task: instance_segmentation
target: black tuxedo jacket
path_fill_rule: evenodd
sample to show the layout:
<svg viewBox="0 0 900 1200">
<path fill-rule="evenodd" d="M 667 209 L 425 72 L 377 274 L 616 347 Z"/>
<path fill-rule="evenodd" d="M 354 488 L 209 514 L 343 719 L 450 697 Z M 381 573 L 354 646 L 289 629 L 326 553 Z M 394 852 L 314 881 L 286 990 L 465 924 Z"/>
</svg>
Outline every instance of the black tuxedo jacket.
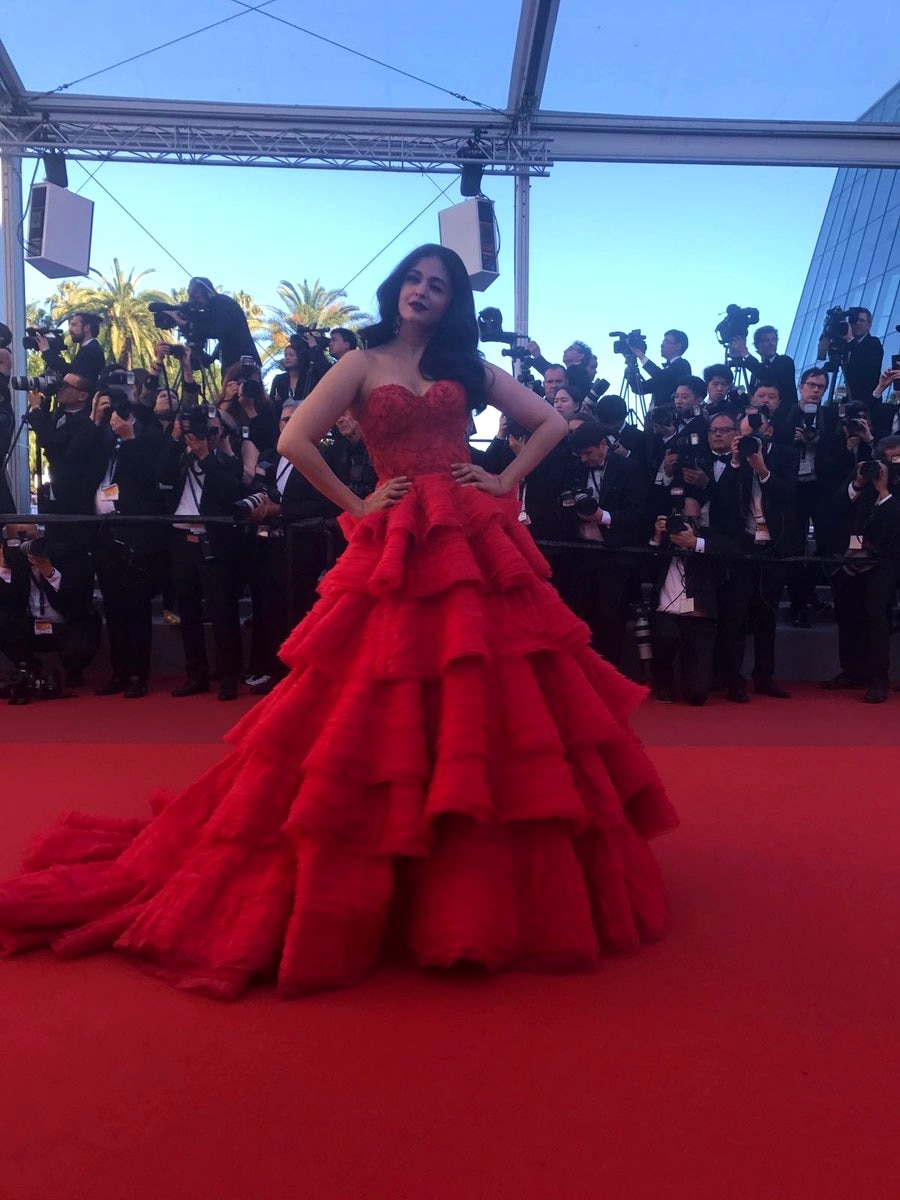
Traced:
<svg viewBox="0 0 900 1200">
<path fill-rule="evenodd" d="M 317 490 L 296 468 L 292 467 L 282 482 L 284 487 L 278 488 L 277 473 L 279 458 L 277 450 L 272 449 L 260 455 L 256 471 L 257 483 L 250 491 L 256 490 L 258 484 L 262 484 L 272 498 L 278 497 L 282 520 L 288 522 L 317 518 L 333 518 L 338 516 L 341 510 Z"/>
<path fill-rule="evenodd" d="M 62 375 L 72 373 L 81 376 L 92 383 L 96 382 L 106 364 L 105 355 L 99 341 L 93 339 L 85 345 L 79 345 L 70 363 L 63 358 L 61 353 L 48 350 L 43 352 L 42 356 L 48 370 L 57 372 Z"/>
<path fill-rule="evenodd" d="M 878 497 L 873 487 L 865 487 L 855 500 L 851 501 L 849 495 L 849 485 L 856 471 L 842 482 L 834 497 L 835 508 L 838 518 L 838 553 L 846 553 L 852 534 L 861 537 L 864 550 L 868 553 L 894 558 L 900 558 L 900 485 L 896 485 L 891 499 L 880 505 L 876 504 Z"/>
<path fill-rule="evenodd" d="M 649 407 L 657 407 L 670 402 L 678 384 L 692 374 L 690 364 L 685 358 L 677 358 L 662 368 L 648 359 L 641 365 L 651 378 L 642 380 L 643 395 L 651 397 Z"/>
<path fill-rule="evenodd" d="M 640 545 L 645 516 L 646 484 L 643 472 L 638 464 L 620 456 L 608 454 L 604 468 L 599 500 L 600 507 L 610 514 L 611 524 L 603 529 L 603 544 L 614 549 Z M 586 491 L 590 469 L 575 459 L 569 469 L 566 490 Z M 579 519 L 573 514 L 569 519 L 570 537 L 578 538 Z"/>
<path fill-rule="evenodd" d="M 769 472 L 769 478 L 761 487 L 762 510 L 769 530 L 770 542 L 765 544 L 767 553 L 788 554 L 793 549 L 796 537 L 796 523 L 795 502 L 797 483 L 797 456 L 793 449 L 764 441 L 763 453 Z M 752 499 L 753 468 L 747 463 L 742 463 L 738 468 L 727 464 L 718 482 L 710 486 L 710 527 L 740 543 L 743 539 Z"/>
<path fill-rule="evenodd" d="M 705 540 L 705 550 L 702 555 L 692 551 L 673 551 L 684 562 L 685 595 L 695 600 L 696 607 L 714 619 L 718 614 L 718 590 L 728 577 L 727 559 L 739 556 L 741 548 L 733 539 L 718 531 L 705 527 L 697 530 L 698 536 Z M 652 612 L 656 612 L 671 560 L 669 555 L 665 554 L 657 561 L 653 586 Z"/>
<path fill-rule="evenodd" d="M 217 452 L 210 454 L 198 464 L 204 476 L 198 504 L 199 516 L 233 516 L 235 503 L 244 496 L 242 463 L 240 459 Z M 157 462 L 157 483 L 167 489 L 168 511 L 174 513 L 182 495 L 187 478 L 189 464 L 193 457 L 182 443 L 165 436 Z M 209 525 L 207 529 L 210 546 L 216 555 L 232 554 L 241 544 L 240 529 L 223 525 Z M 185 518 L 185 523 L 189 523 L 192 518 Z"/>
<path fill-rule="evenodd" d="M 869 409 L 874 405 L 873 392 L 879 380 L 884 352 L 881 340 L 869 334 L 860 341 L 850 342 L 844 365 L 844 374 L 850 400 Z"/>
<path fill-rule="evenodd" d="M 94 442 L 94 426 L 87 406 L 74 413 L 57 408 L 52 410 L 43 407 L 29 410 L 27 419 L 47 457 L 54 500 L 49 506 L 49 511 L 64 514 L 92 513 L 95 487 L 91 453 Z"/>
<path fill-rule="evenodd" d="M 759 382 L 770 380 L 778 386 L 780 398 L 780 409 L 787 410 L 797 401 L 796 367 L 793 359 L 786 355 L 778 354 L 765 363 L 750 354 L 741 363 L 750 370 L 749 387 L 751 395 Z"/>
</svg>

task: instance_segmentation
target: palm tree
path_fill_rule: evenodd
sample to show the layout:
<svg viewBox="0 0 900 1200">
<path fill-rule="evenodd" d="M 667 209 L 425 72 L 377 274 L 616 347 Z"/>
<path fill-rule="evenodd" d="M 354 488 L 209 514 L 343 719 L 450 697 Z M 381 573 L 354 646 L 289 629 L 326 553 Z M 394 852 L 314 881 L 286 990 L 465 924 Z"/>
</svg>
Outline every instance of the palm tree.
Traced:
<svg viewBox="0 0 900 1200">
<path fill-rule="evenodd" d="M 78 311 L 98 312 L 104 317 L 99 340 L 106 354 L 126 369 L 149 364 L 153 357 L 153 347 L 156 342 L 171 340 L 171 334 L 157 329 L 148 307 L 149 302 L 170 302 L 171 296 L 155 289 L 139 289 L 139 282 L 153 270 L 136 273 L 134 267 L 126 276 L 117 259 L 113 259 L 113 272 L 108 277 L 101 275 L 98 283 L 79 286 L 69 281 L 63 282 L 50 302 L 54 320 L 60 321 Z"/>
<path fill-rule="evenodd" d="M 266 357 L 282 352 L 296 326 L 341 327 L 354 328 L 370 322 L 372 318 L 357 307 L 346 302 L 346 293 L 339 289 L 325 289 L 317 279 L 311 286 L 305 278 L 299 286 L 283 279 L 276 290 L 282 306 L 270 306 L 272 315 L 267 324 L 270 342 Z"/>
</svg>

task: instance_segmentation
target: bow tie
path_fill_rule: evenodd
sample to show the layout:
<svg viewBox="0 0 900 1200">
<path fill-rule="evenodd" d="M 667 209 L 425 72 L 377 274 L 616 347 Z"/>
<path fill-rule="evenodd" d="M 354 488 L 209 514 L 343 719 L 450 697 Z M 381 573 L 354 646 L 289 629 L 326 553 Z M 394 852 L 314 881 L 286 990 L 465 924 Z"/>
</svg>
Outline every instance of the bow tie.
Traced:
<svg viewBox="0 0 900 1200">
<path fill-rule="evenodd" d="M 726 453 L 724 454 L 714 454 L 714 462 L 727 463 L 731 460 L 731 453 Z"/>
</svg>

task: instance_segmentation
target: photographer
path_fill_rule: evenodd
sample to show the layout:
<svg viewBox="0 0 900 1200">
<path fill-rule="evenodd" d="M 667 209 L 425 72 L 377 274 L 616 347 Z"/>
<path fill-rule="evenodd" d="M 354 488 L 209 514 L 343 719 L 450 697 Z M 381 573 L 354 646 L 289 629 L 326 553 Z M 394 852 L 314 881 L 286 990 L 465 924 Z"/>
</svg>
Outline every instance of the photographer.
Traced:
<svg viewBox="0 0 900 1200">
<path fill-rule="evenodd" d="M 566 420 L 581 410 L 584 402 L 584 394 L 571 384 L 565 384 L 556 389 L 553 404 L 556 409 Z"/>
<path fill-rule="evenodd" d="M 724 364 L 714 364 L 703 369 L 703 379 L 707 389 L 707 417 L 711 419 L 716 414 L 725 412 L 736 416 L 746 401 L 745 395 L 734 393 L 734 377 L 731 368 Z"/>
<path fill-rule="evenodd" d="M 33 333 L 34 343 L 42 355 L 47 371 L 63 375 L 68 373 L 86 379 L 89 388 L 95 384 L 105 366 L 105 353 L 97 340 L 102 319 L 97 313 L 77 312 L 68 319 L 69 333 L 73 346 L 77 347 L 71 362 L 67 362 L 58 349 L 54 349 L 45 335 L 38 330 Z"/>
<path fill-rule="evenodd" d="M 755 329 L 753 341 L 758 358 L 748 352 L 746 336 L 735 336 L 730 345 L 730 352 L 735 365 L 743 367 L 749 372 L 749 390 L 751 395 L 761 380 L 772 381 L 778 388 L 782 403 L 786 406 L 792 406 L 797 395 L 796 370 L 794 362 L 789 356 L 777 354 L 778 330 L 772 325 L 763 325 Z"/>
<path fill-rule="evenodd" d="M 237 454 L 240 441 L 250 441 L 259 452 L 270 447 L 277 441 L 278 418 L 275 407 L 266 394 L 258 366 L 243 363 L 232 366 L 223 378 L 222 390 L 216 405 L 225 428 L 232 435 L 232 444 Z"/>
<path fill-rule="evenodd" d="M 872 314 L 867 308 L 853 307 L 847 311 L 848 320 L 844 337 L 846 344 L 843 367 L 850 401 L 869 410 L 873 404 L 873 396 L 881 375 L 884 352 L 882 342 L 871 334 Z"/>
<path fill-rule="evenodd" d="M 566 489 L 561 497 L 562 517 L 567 538 L 600 543 L 607 551 L 572 551 L 571 568 L 560 588 L 563 597 L 575 613 L 590 626 L 594 648 L 615 665 L 621 663 L 625 628 L 625 599 L 633 567 L 632 558 L 616 551 L 639 544 L 646 497 L 641 468 L 627 458 L 611 453 L 608 439 L 597 422 L 587 421 L 574 430 L 569 439 L 569 448 L 579 461 L 571 467 Z"/>
<path fill-rule="evenodd" d="M 791 557 L 806 554 L 809 528 L 813 527 L 817 555 L 835 553 L 831 499 L 836 485 L 846 473 L 844 435 L 835 425 L 833 412 L 821 404 L 828 383 L 827 374 L 819 367 L 806 369 L 801 377 L 798 403 L 787 411 L 783 426 L 793 431 L 793 446 L 798 455 L 797 470 L 795 544 L 790 550 Z M 814 600 L 816 584 L 825 581 L 819 564 L 792 563 L 789 568 L 790 621 L 795 627 L 810 628 L 809 609 Z"/>
<path fill-rule="evenodd" d="M 544 382 L 543 387 L 544 397 L 552 404 L 555 400 L 558 390 L 567 386 L 569 382 L 565 366 L 561 364 L 549 364 L 544 373 Z"/>
<path fill-rule="evenodd" d="M 330 366 L 324 354 L 324 336 L 310 330 L 300 330 L 291 336 L 284 352 L 282 365 L 284 370 L 273 379 L 269 396 L 277 417 L 285 400 L 299 401 L 305 398 L 316 384 L 324 377 Z M 338 337 L 336 344 L 340 345 L 342 339 Z M 343 331 L 335 331 L 338 335 Z"/>
<path fill-rule="evenodd" d="M 40 499 L 41 511 L 63 514 L 91 513 L 93 509 L 93 495 L 95 484 L 91 477 L 89 466 L 89 449 L 93 442 L 89 403 L 92 385 L 88 379 L 70 372 L 64 375 L 56 394 L 56 405 L 52 410 L 49 406 L 49 398 L 40 392 L 30 391 L 27 398 L 28 409 L 26 419 L 47 459 L 50 477 L 49 486 Z M 73 529 L 72 537 L 78 541 L 80 531 Z M 58 539 L 64 535 L 61 528 L 55 532 Z"/>
<path fill-rule="evenodd" d="M 339 417 L 335 425 L 335 435 L 331 446 L 324 446 L 324 454 L 330 468 L 349 489 L 360 498 L 368 496 L 377 487 L 377 474 L 371 460 L 363 438 L 360 423 L 350 409 Z"/>
<path fill-rule="evenodd" d="M 16 429 L 16 418 L 10 390 L 10 379 L 12 371 L 12 357 L 9 349 L 12 339 L 12 333 L 8 326 L 0 323 L 0 511 L 12 513 L 16 506 L 9 487 L 4 467 Z"/>
<path fill-rule="evenodd" d="M 193 277 L 188 284 L 188 305 L 164 310 L 166 314 L 184 333 L 187 340 L 200 347 L 212 339 L 218 343 L 217 349 L 209 357 L 209 362 L 218 356 L 224 373 L 244 356 L 259 364 L 259 354 L 249 328 L 246 315 L 238 302 L 231 297 L 217 292 L 210 280 L 204 277 Z"/>
<path fill-rule="evenodd" d="M 185 657 L 186 681 L 171 694 L 179 698 L 209 691 L 209 674 L 203 623 L 204 605 L 213 630 L 220 700 L 236 699 L 243 657 L 238 606 L 242 533 L 236 527 L 220 524 L 205 526 L 202 516 L 233 516 L 235 502 L 244 494 L 240 459 L 219 447 L 222 429 L 218 413 L 203 406 L 183 408 L 164 441 L 157 467 L 157 479 L 172 498 L 171 513 L 184 519 L 173 526 L 172 557 L 178 610 Z"/>
<path fill-rule="evenodd" d="M 717 628 L 718 591 L 728 574 L 720 555 L 736 554 L 734 543 L 723 535 L 702 526 L 700 503 L 695 497 L 674 494 L 681 489 L 673 489 L 671 512 L 656 518 L 651 546 L 674 549 L 673 554 L 660 560 L 655 573 L 651 623 L 653 690 L 654 698 L 665 703 L 674 703 L 674 665 L 679 661 L 682 693 L 686 703 L 696 706 L 705 704 L 713 684 L 713 657 Z M 709 558 L 707 550 L 717 556 Z"/>
<path fill-rule="evenodd" d="M 587 393 L 593 378 L 588 365 L 594 358 L 591 348 L 584 342 L 575 340 L 564 350 L 562 366 L 566 376 L 565 381 L 579 388 L 583 394 Z M 549 369 L 559 370 L 560 364 L 552 364 L 542 356 L 541 349 L 537 341 L 531 340 L 527 343 L 528 354 L 533 358 L 533 366 L 545 379 L 545 396 L 552 401 L 554 397 L 546 394 L 546 374 Z"/>
<path fill-rule="evenodd" d="M 670 401 L 679 382 L 692 374 L 690 364 L 683 356 L 688 346 L 688 337 L 681 331 L 672 329 L 665 332 L 660 349 L 661 355 L 667 365 L 661 367 L 647 358 L 646 345 L 643 341 L 628 342 L 629 347 L 648 376 L 648 380 L 641 380 L 643 394 L 650 397 L 650 407 L 662 407 Z"/>
<path fill-rule="evenodd" d="M 152 632 L 151 601 L 154 588 L 154 568 L 161 540 L 160 531 L 149 524 L 129 525 L 117 522 L 97 527 L 94 543 L 94 561 L 103 603 L 110 653 L 111 677 L 95 691 L 98 696 L 123 693 L 126 700 L 146 696 L 150 669 Z M 136 405 L 123 391 L 114 386 L 94 394 L 91 417 L 95 432 L 93 455 L 99 480 L 93 504 L 97 515 L 118 514 L 124 516 L 152 515 L 158 512 L 156 469 L 164 437 L 157 425 L 142 426 L 136 419 Z"/>
<path fill-rule="evenodd" d="M 80 687 L 84 684 L 83 673 L 97 652 L 100 635 L 100 622 L 92 604 L 92 573 L 83 555 L 62 546 L 51 547 L 34 524 L 14 524 L 5 526 L 0 551 L 0 650 L 16 667 L 21 665 L 41 676 L 40 653 L 58 653 L 64 669 L 66 687 Z"/>
<path fill-rule="evenodd" d="M 705 457 L 708 423 L 703 413 L 702 403 L 706 395 L 706 384 L 698 377 L 689 375 L 677 385 L 671 404 L 648 412 L 649 451 L 650 463 L 653 468 L 654 508 L 664 501 L 673 482 L 681 482 L 683 469 L 696 469 L 699 465 L 698 456 Z"/>
<path fill-rule="evenodd" d="M 636 425 L 628 423 L 628 411 L 625 399 L 615 394 L 607 393 L 598 399 L 594 407 L 594 417 L 608 440 L 610 447 L 617 456 L 630 458 L 643 468 L 645 465 L 647 448 L 645 435 Z"/>
<path fill-rule="evenodd" d="M 873 431 L 878 438 L 900 433 L 900 390 L 897 386 L 900 382 L 900 370 L 889 368 L 882 373 L 874 390 L 870 407 Z"/>
<path fill-rule="evenodd" d="M 354 331 L 343 328 L 337 328 L 332 330 L 329 336 L 328 349 L 330 355 L 335 362 L 339 361 L 350 350 L 358 348 L 358 338 Z"/>
<path fill-rule="evenodd" d="M 726 464 L 712 492 L 709 513 L 710 526 L 730 536 L 748 558 L 734 564 L 726 594 L 721 595 L 721 645 L 723 673 L 729 699 L 739 703 L 747 702 L 746 685 L 741 673 L 748 629 L 754 633 L 754 689 L 757 694 L 786 699 L 790 694 L 774 680 L 778 604 L 785 584 L 786 570 L 780 560 L 795 543 L 795 515 L 797 467 L 796 451 L 773 442 L 773 427 L 766 409 L 748 408 L 740 420 L 739 435 L 732 442 L 730 463 Z"/>
<path fill-rule="evenodd" d="M 238 503 L 238 510 L 253 527 L 252 570 L 253 625 L 247 682 L 254 694 L 266 694 L 286 673 L 277 651 L 291 630 L 314 605 L 318 580 L 329 564 L 330 552 L 340 535 L 337 528 L 300 529 L 292 533 L 289 552 L 285 525 L 315 518 L 335 520 L 341 511 L 319 493 L 291 463 L 272 449 L 261 453 L 250 496 Z M 280 428 L 282 432 L 299 401 L 287 401 L 281 411 Z M 373 470 L 371 481 L 373 491 L 375 480 Z"/>
<path fill-rule="evenodd" d="M 900 436 L 890 436 L 878 443 L 875 459 L 860 462 L 849 482 L 842 485 L 836 499 L 841 517 L 841 545 L 847 561 L 831 573 L 838 629 L 840 674 L 821 685 L 830 691 L 866 687 L 863 699 L 866 703 L 885 703 L 888 692 L 891 609 L 900 579 Z"/>
<path fill-rule="evenodd" d="M 186 402 L 198 403 L 200 395 L 200 387 L 195 380 L 193 370 L 193 355 L 191 346 L 186 343 L 175 343 L 159 342 L 154 345 L 154 359 L 147 373 L 144 386 L 137 398 L 140 403 L 149 407 L 155 407 L 155 400 L 162 378 L 163 390 L 169 391 L 177 398 L 177 386 L 180 378 L 182 395 Z M 167 362 L 175 362 L 174 379 L 170 380 L 166 366 Z"/>
</svg>

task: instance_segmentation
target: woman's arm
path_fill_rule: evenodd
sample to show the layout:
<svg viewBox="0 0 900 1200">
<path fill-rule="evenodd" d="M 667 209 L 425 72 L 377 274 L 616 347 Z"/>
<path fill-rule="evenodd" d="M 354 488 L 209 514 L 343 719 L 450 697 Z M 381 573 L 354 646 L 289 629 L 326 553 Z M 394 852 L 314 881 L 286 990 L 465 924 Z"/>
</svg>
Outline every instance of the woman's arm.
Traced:
<svg viewBox="0 0 900 1200">
<path fill-rule="evenodd" d="M 489 402 L 512 419 L 530 430 L 531 435 L 522 450 L 504 469 L 499 475 L 491 476 L 470 464 L 453 464 L 453 476 L 465 486 L 474 486 L 494 494 L 503 494 L 512 490 L 522 478 L 528 475 L 567 434 L 567 426 L 563 417 L 545 400 L 504 373 L 490 366 L 485 366 Z M 481 472 L 481 476 L 470 477 L 472 471 Z M 499 485 L 490 481 L 499 480 Z"/>
<path fill-rule="evenodd" d="M 410 488 L 410 481 L 405 477 L 388 480 L 364 500 L 356 496 L 333 472 L 319 451 L 319 443 L 340 416 L 361 398 L 367 376 L 367 353 L 362 350 L 353 350 L 346 354 L 325 375 L 294 412 L 280 436 L 277 447 L 279 453 L 288 459 L 317 490 L 341 509 L 358 517 L 398 503 Z"/>
</svg>

